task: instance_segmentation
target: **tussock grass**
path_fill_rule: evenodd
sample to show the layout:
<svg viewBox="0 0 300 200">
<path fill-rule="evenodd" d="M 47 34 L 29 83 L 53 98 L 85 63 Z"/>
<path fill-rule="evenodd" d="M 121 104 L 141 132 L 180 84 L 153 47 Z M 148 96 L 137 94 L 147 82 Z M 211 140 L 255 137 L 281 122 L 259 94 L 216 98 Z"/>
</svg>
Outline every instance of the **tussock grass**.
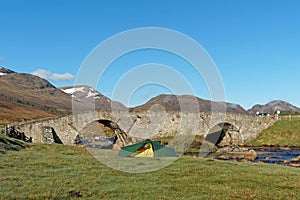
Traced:
<svg viewBox="0 0 300 200">
<path fill-rule="evenodd" d="M 9 151 L 18 151 L 26 147 L 26 146 L 25 142 L 12 138 L 10 138 L 1 133 L 0 136 L 0 154 L 4 154 L 8 152 Z"/>
<path fill-rule="evenodd" d="M 60 145 L 48 145 L 34 144 L 23 150 L 18 152 L 11 152 L 6 154 L 0 155 L 0 199 L 72 199 L 78 197 L 82 197 L 79 199 L 297 199 L 300 195 L 300 170 L 295 168 L 257 163 L 243 163 L 222 161 L 200 158 L 181 158 L 176 161 L 167 167 L 154 172 L 139 174 L 130 174 L 109 168 L 99 162 L 84 148 Z"/>
</svg>

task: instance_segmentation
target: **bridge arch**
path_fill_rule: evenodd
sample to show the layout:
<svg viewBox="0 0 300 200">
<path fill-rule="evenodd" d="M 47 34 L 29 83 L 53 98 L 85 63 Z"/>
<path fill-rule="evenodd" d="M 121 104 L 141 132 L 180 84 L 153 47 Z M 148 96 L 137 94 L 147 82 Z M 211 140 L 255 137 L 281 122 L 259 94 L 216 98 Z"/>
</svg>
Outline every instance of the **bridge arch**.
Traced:
<svg viewBox="0 0 300 200">
<path fill-rule="evenodd" d="M 108 119 L 95 119 L 95 120 L 88 123 L 81 129 L 79 133 L 83 136 L 87 136 L 104 137 L 112 137 L 115 135 L 113 129 L 108 125 L 114 122 Z"/>
<path fill-rule="evenodd" d="M 205 140 L 216 145 L 217 146 L 224 146 L 236 144 L 240 144 L 244 142 L 243 139 L 241 132 L 240 134 L 240 129 L 234 122 L 224 121 L 225 122 L 220 122 L 211 127 L 206 135 Z"/>
<path fill-rule="evenodd" d="M 92 122 L 88 123 L 83 127 L 79 133 L 81 138 L 89 145 L 90 145 L 94 142 L 101 141 L 109 139 L 112 143 L 112 148 L 116 149 L 120 149 L 121 146 L 125 146 L 132 142 L 130 138 L 129 139 L 127 133 L 122 130 L 117 123 L 113 121 L 110 119 L 94 119 Z"/>
</svg>

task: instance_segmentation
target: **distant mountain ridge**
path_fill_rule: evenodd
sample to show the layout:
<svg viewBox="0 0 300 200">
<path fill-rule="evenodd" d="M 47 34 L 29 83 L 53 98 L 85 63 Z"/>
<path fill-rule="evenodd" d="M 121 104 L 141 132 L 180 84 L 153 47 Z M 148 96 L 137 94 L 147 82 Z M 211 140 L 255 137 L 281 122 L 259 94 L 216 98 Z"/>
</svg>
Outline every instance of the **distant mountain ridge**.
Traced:
<svg viewBox="0 0 300 200">
<path fill-rule="evenodd" d="M 88 109 L 103 110 L 109 110 L 113 109 L 120 110 L 128 110 L 126 106 L 119 102 L 113 101 L 96 90 L 88 86 L 70 86 L 57 88 L 46 80 L 34 75 L 23 73 L 18 73 L 6 68 L 0 66 L 0 123 L 6 123 L 12 121 L 16 121 L 63 115 L 72 113 L 72 102 L 80 112 Z M 213 110 L 217 112 L 228 112 L 253 115 L 257 112 L 266 113 L 273 113 L 278 110 L 297 113 L 300 113 L 300 108 L 286 102 L 278 100 L 270 102 L 264 105 L 257 104 L 247 111 L 241 105 L 224 102 L 216 102 L 199 98 L 191 95 L 175 95 L 163 94 L 154 97 L 144 104 L 136 107 L 129 108 L 132 111 L 137 111 L 153 109 L 160 107 L 167 111 L 209 112 Z"/>
<path fill-rule="evenodd" d="M 300 113 L 300 108 L 297 107 L 287 102 L 280 100 L 274 100 L 264 105 L 260 105 L 260 104 L 255 105 L 250 109 L 248 109 L 248 113 L 253 115 L 257 113 L 256 112 L 273 114 L 274 113 L 279 110 L 279 111 L 284 112 Z"/>
<path fill-rule="evenodd" d="M 143 105 L 132 108 L 130 109 L 135 111 L 142 110 L 147 110 L 151 109 L 151 107 L 157 104 L 161 106 L 167 111 L 177 111 L 200 112 L 211 112 L 212 110 L 216 112 L 224 112 L 224 111 L 228 112 L 244 114 L 248 114 L 246 110 L 239 105 L 237 104 L 228 103 L 224 102 L 216 102 L 208 100 L 206 100 L 190 95 L 167 95 L 163 94 L 155 97 L 151 99 Z"/>
</svg>

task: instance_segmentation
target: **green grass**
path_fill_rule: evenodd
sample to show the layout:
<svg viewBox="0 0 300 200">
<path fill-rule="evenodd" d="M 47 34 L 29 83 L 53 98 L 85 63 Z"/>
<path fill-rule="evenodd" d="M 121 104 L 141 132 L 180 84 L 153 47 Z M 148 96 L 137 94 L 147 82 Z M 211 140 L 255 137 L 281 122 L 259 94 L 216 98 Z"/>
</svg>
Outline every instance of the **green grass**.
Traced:
<svg viewBox="0 0 300 200">
<path fill-rule="evenodd" d="M 222 161 L 200 158 L 191 158 L 185 157 L 179 159 L 167 167 L 157 171 L 139 174 L 131 174 L 115 170 L 107 167 L 99 162 L 84 148 L 52 144 L 51 145 L 33 144 L 21 151 L 0 154 L 0 199 L 73 199 L 72 194 L 81 193 L 83 199 L 297 199 L 300 195 L 300 169 L 288 167 L 258 163 L 243 163 L 227 161 Z M 159 159 L 153 159 L 152 162 L 159 162 Z M 137 158 L 132 158 L 134 162 Z"/>
<path fill-rule="evenodd" d="M 268 145 L 287 146 L 300 147 L 300 120 L 294 120 L 290 121 L 286 120 L 280 120 L 282 121 L 277 121 L 274 125 L 268 128 L 262 132 L 260 134 L 255 140 L 249 143 L 250 144 L 259 146 Z"/>
</svg>

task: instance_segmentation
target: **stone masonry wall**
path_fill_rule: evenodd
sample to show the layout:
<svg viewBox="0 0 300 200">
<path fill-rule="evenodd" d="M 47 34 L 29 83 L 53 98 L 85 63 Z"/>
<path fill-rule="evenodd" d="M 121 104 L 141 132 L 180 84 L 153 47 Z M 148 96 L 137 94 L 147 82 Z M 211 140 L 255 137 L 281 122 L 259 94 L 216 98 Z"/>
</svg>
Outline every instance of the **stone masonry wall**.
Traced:
<svg viewBox="0 0 300 200">
<path fill-rule="evenodd" d="M 37 120 L 16 124 L 16 128 L 25 133 L 27 137 L 32 137 L 34 142 L 43 143 L 43 127 L 48 126 L 53 128 L 60 139 L 65 144 L 72 145 L 76 136 L 87 124 L 100 119 L 110 120 L 116 122 L 123 131 L 127 132 L 130 137 L 151 138 L 158 136 L 166 137 L 181 134 L 203 135 L 206 136 L 210 129 L 214 126 L 224 122 L 232 124 L 238 130 L 241 135 L 241 143 L 255 139 L 261 131 L 272 125 L 276 120 L 271 117 L 265 118 L 247 115 L 231 113 L 203 113 L 166 112 L 163 109 L 158 111 L 147 111 L 131 112 L 121 111 L 115 112 L 101 111 L 89 113 L 83 113 L 76 115 L 72 115 L 63 117 L 49 118 Z"/>
</svg>

